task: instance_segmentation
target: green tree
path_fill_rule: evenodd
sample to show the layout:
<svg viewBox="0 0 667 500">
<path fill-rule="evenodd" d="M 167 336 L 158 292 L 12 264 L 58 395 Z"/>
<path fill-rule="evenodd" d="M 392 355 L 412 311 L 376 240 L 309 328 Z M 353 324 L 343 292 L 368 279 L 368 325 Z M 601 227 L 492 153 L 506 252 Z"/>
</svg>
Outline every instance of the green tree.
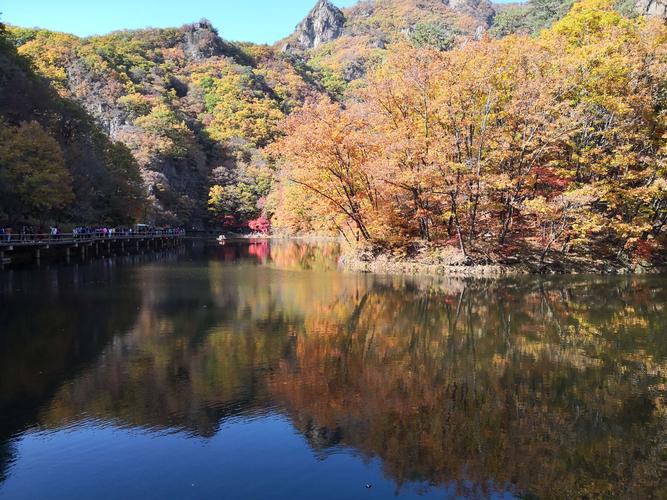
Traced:
<svg viewBox="0 0 667 500">
<path fill-rule="evenodd" d="M 504 9 L 495 16 L 490 32 L 494 37 L 501 38 L 513 34 L 528 33 L 532 32 L 529 21 L 529 17 L 531 13 L 530 7 L 518 6 Z"/>
<path fill-rule="evenodd" d="M 640 13 L 637 7 L 637 2 L 634 0 L 619 0 L 616 5 L 616 9 L 622 16 L 630 18 L 634 18 L 639 17 Z"/>
<path fill-rule="evenodd" d="M 139 117 L 134 124 L 144 129 L 144 134 L 131 135 L 124 139 L 134 151 L 137 159 L 142 166 L 153 164 L 161 157 L 168 157 L 176 159 L 186 159 L 195 147 L 196 140 L 194 135 L 185 122 L 175 111 L 165 104 L 161 103 L 154 107 L 149 114 Z"/>
<path fill-rule="evenodd" d="M 530 4 L 532 11 L 531 19 L 533 31 L 537 32 L 542 29 L 550 27 L 553 22 L 560 19 L 566 15 L 574 3 L 574 0 L 531 0 Z"/>
<path fill-rule="evenodd" d="M 109 171 L 109 182 L 105 183 L 103 193 L 99 193 L 103 204 L 103 211 L 111 224 L 129 224 L 139 217 L 145 205 L 144 187 L 137 162 L 128 147 L 121 143 L 113 143 L 109 142 L 104 152 Z"/>
<path fill-rule="evenodd" d="M 449 28 L 441 22 L 422 22 L 416 24 L 414 30 L 409 37 L 415 47 L 432 47 L 443 51 L 452 48 L 454 41 L 454 37 Z"/>
<path fill-rule="evenodd" d="M 242 182 L 226 186 L 214 185 L 209 192 L 209 211 L 215 218 L 219 218 L 229 215 L 236 216 L 242 221 L 246 221 L 258 217 L 261 212 L 260 200 L 268 193 L 268 189 L 263 188 L 261 183 L 257 184 L 250 182 Z"/>
<path fill-rule="evenodd" d="M 573 0 L 530 0 L 526 5 L 507 7 L 499 13 L 495 18 L 490 33 L 496 37 L 503 37 L 512 34 L 537 34 L 542 30 L 548 28 L 555 22 L 559 20 L 565 16 L 573 5 Z"/>
</svg>

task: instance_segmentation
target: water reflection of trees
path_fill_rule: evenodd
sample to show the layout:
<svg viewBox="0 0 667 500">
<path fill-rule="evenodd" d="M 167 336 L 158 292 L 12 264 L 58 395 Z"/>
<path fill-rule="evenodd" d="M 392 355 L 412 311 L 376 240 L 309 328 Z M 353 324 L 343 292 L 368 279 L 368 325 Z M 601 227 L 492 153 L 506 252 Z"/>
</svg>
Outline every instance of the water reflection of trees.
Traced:
<svg viewBox="0 0 667 500">
<path fill-rule="evenodd" d="M 325 456 L 332 447 L 349 447 L 368 457 L 381 457 L 386 474 L 400 484 L 418 479 L 436 485 L 464 479 L 460 488 L 502 489 L 511 484 L 517 491 L 550 497 L 597 496 L 659 496 L 666 441 L 665 382 L 667 288 L 663 279 L 528 279 L 469 283 L 459 280 L 385 278 L 326 272 L 327 266 L 315 266 L 320 272 L 292 272 L 307 267 L 303 249 L 288 248 L 272 253 L 267 266 L 230 266 L 217 259 L 204 266 L 171 269 L 143 268 L 137 280 L 141 288 L 140 309 L 128 334 L 114 339 L 95 364 L 81 373 L 73 383 L 62 386 L 41 418 L 42 424 L 57 427 L 82 415 L 123 425 L 212 436 L 225 417 L 278 410 L 287 414 L 316 450 Z"/>
<path fill-rule="evenodd" d="M 457 293 L 374 286 L 356 302 L 356 309 L 342 322 L 335 318 L 321 319 L 308 326 L 297 344 L 297 352 L 292 362 L 285 361 L 269 380 L 272 394 L 285 405 L 298 427 L 320 445 L 322 436 L 335 436 L 335 441 L 383 459 L 386 473 L 398 481 L 424 480 L 439 484 L 466 477 L 474 484 L 488 486 L 490 480 L 544 496 L 625 494 L 633 497 L 655 491 L 660 482 L 660 447 L 665 439 L 664 376 L 664 312 L 665 290 L 630 281 L 614 287 L 587 283 L 567 285 L 536 284 L 532 290 L 513 290 L 511 284 L 471 286 Z"/>
<path fill-rule="evenodd" d="M 248 262 L 258 265 L 264 265 L 285 270 L 305 270 L 332 271 L 337 268 L 337 258 L 340 253 L 340 245 L 336 243 L 329 243 L 311 244 L 306 242 L 258 240 L 249 240 L 245 242 L 224 242 L 215 246 L 210 253 L 213 258 L 219 261 L 232 263 L 236 265 L 240 262 Z"/>
<path fill-rule="evenodd" d="M 86 414 L 122 425 L 140 426 L 151 429 L 176 429 L 203 436 L 214 435 L 223 416 L 263 412 L 271 406 L 265 376 L 291 355 L 296 336 L 303 328 L 304 309 L 312 298 L 325 305 L 336 283 L 348 278 L 332 273 L 322 273 L 304 280 L 304 274 L 279 271 L 271 267 L 257 269 L 240 266 L 228 266 L 213 260 L 207 268 L 186 268 L 165 273 L 164 269 L 152 267 L 141 269 L 142 299 L 137 321 L 129 333 L 116 341 L 104 353 L 104 362 L 91 367 L 75 383 L 62 387 L 45 418 L 50 425 L 57 426 Z"/>
</svg>

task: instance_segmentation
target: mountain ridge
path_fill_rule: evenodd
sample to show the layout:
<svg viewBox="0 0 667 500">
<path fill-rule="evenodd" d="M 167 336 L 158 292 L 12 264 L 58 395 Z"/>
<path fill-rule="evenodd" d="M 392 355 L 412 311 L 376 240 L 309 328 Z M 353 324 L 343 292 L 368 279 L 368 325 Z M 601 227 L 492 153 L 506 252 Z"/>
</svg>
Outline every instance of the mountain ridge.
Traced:
<svg viewBox="0 0 667 500">
<path fill-rule="evenodd" d="M 266 196 L 266 189 L 248 195 L 246 187 L 260 185 L 254 177 L 266 177 L 266 167 L 258 152 L 276 132 L 277 123 L 295 106 L 299 106 L 310 95 L 320 94 L 317 86 L 303 78 L 287 57 L 269 47 L 229 43 L 222 39 L 210 22 L 204 20 L 177 28 L 170 28 L 118 31 L 107 35 L 82 38 L 45 30 L 8 27 L 9 37 L 21 57 L 27 58 L 36 70 L 60 95 L 78 102 L 101 125 L 112 140 L 126 145 L 138 161 L 149 204 L 147 218 L 162 224 L 187 224 L 201 229 L 208 218 L 207 199 L 210 186 L 220 184 L 232 188 L 243 186 L 234 195 L 240 205 L 253 205 L 232 208 L 248 217 L 257 216 L 261 210 L 255 206 L 260 198 Z"/>
<path fill-rule="evenodd" d="M 270 46 L 224 40 L 209 20 L 202 20 L 176 28 L 153 28 L 117 31 L 109 34 L 82 38 L 41 29 L 9 27 L 7 36 L 19 56 L 29 61 L 35 71 L 62 97 L 77 103 L 100 124 L 111 140 L 128 147 L 139 166 L 149 207 L 143 217 L 165 224 L 187 224 L 201 229 L 209 218 L 208 192 L 216 185 L 226 198 L 226 217 L 242 223 L 265 214 L 273 168 L 263 148 L 279 134 L 279 122 L 307 102 L 326 96 L 343 100 L 348 90 L 362 84 L 367 71 L 384 59 L 388 45 L 402 41 L 447 50 L 485 35 L 496 35 L 497 23 L 507 11 L 514 17 L 497 32 L 501 35 L 532 29 L 524 12 L 527 8 L 538 9 L 545 3 L 531 3 L 516 9 L 499 9 L 486 0 L 365 0 L 341 10 L 326 0 L 318 0 L 291 36 Z M 567 10 L 568 1 L 547 0 L 551 17 L 540 14 L 539 26 L 550 23 Z M 646 3 L 641 12 L 659 12 L 664 0 L 639 0 Z"/>
</svg>

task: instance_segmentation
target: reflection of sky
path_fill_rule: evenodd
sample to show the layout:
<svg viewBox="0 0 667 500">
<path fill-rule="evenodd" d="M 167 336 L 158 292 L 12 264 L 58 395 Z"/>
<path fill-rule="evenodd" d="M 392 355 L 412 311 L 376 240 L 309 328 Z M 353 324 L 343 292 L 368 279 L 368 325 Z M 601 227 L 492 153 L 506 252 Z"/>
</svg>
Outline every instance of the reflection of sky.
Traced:
<svg viewBox="0 0 667 500">
<path fill-rule="evenodd" d="M 34 432 L 26 434 L 17 443 L 17 461 L 9 472 L 7 481 L 0 486 L 0 498 L 22 499 L 47 498 L 88 499 L 94 495 L 95 500 L 107 498 L 226 498 L 300 498 L 337 499 L 358 498 L 369 499 L 394 497 L 397 493 L 395 483 L 383 476 L 380 459 L 368 461 L 347 450 L 332 453 L 323 460 L 317 458 L 304 439 L 294 429 L 287 419 L 276 414 L 252 420 L 234 420 L 226 423 L 212 439 L 190 438 L 181 434 L 158 434 L 110 427 L 89 422 L 75 428 L 67 428 L 48 433 Z M 454 498 L 454 490 L 428 489 L 426 485 L 407 485 L 400 490 L 401 498 Z M 512 498 L 506 495 L 494 498 Z"/>
</svg>

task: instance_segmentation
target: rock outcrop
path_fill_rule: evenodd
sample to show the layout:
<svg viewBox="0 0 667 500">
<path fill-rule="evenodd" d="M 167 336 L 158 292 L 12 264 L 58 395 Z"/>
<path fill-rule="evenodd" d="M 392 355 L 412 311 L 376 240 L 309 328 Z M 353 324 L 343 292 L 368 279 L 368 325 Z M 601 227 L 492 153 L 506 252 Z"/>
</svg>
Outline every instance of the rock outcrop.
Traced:
<svg viewBox="0 0 667 500">
<path fill-rule="evenodd" d="M 659 17 L 667 20 L 667 0 L 638 0 L 637 4 L 637 10 L 643 15 Z"/>
<path fill-rule="evenodd" d="M 293 34 L 278 44 L 282 50 L 308 59 L 315 56 L 318 65 L 325 67 L 346 82 L 362 79 L 370 66 L 381 58 L 380 52 L 390 44 L 410 37 L 417 25 L 424 24 L 445 27 L 453 36 L 457 35 L 480 38 L 491 25 L 495 16 L 495 10 L 490 0 L 361 0 L 353 6 L 341 10 L 326 0 L 318 0 L 315 6 L 298 26 Z"/>
<path fill-rule="evenodd" d="M 284 50 L 299 49 L 308 49 L 315 48 L 324 43 L 334 40 L 342 35 L 346 19 L 342 11 L 327 0 L 320 0 L 301 23 L 297 27 L 292 39 L 283 48 Z"/>
<path fill-rule="evenodd" d="M 94 123 L 95 145 L 77 141 L 76 148 L 62 147 L 66 155 L 83 157 L 76 167 L 90 178 L 93 167 L 104 174 L 106 155 L 132 155 L 138 168 L 137 182 L 147 202 L 144 219 L 148 222 L 201 228 L 208 217 L 208 191 L 213 182 L 232 188 L 251 178 L 256 169 L 263 168 L 258 151 L 274 133 L 281 116 L 311 96 L 320 96 L 321 88 L 303 78 L 290 60 L 272 48 L 257 50 L 223 40 L 210 22 L 203 20 L 177 28 L 127 30 L 83 39 L 42 30 L 14 28 L 11 34 L 16 46 L 6 45 L 23 57 L 46 62 L 60 76 L 47 91 L 62 94 Z M 0 66 L 0 115 L 10 118 L 17 105 L 22 104 L 15 123 L 33 119 L 31 100 L 45 101 L 50 97 L 31 95 L 25 104 L 16 91 L 9 93 L 4 87 L 4 68 Z M 238 210 L 236 222 L 242 224 L 262 208 L 245 200 L 244 213 Z M 94 188 L 87 185 L 76 193 L 87 212 Z M 95 150 L 96 143 L 106 146 L 102 139 L 122 144 L 122 148 Z M 20 90 L 30 78 L 23 78 L 11 87 Z M 313 30 L 317 31 L 316 38 L 322 36 L 316 15 Z M 81 208 L 77 220 L 91 220 Z M 82 175 L 73 175 L 79 186 Z M 324 20 L 324 34 L 331 27 Z M 51 74 L 38 73 L 49 80 Z M 94 129 L 86 124 L 83 131 Z M 57 134 L 67 137 L 67 130 Z M 21 67 L 18 63 L 5 67 Z M 224 170 L 224 177 L 215 173 Z"/>
<path fill-rule="evenodd" d="M 200 61 L 204 59 L 223 55 L 225 51 L 225 44 L 219 36 L 217 31 L 207 19 L 200 22 L 184 26 L 180 29 L 183 33 L 183 48 L 186 55 L 191 59 L 196 61 Z"/>
</svg>

